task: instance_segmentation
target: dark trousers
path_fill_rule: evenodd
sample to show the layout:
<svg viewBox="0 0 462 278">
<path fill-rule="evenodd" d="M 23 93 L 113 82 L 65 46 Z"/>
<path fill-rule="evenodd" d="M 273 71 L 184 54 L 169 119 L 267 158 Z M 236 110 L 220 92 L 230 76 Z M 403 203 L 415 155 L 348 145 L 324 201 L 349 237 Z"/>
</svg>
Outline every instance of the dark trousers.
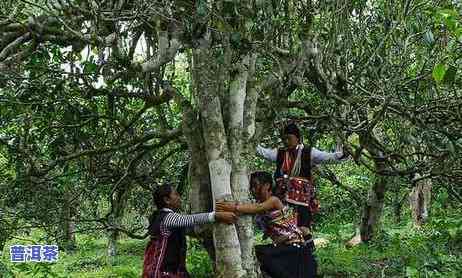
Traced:
<svg viewBox="0 0 462 278">
<path fill-rule="evenodd" d="M 280 245 L 276 246 L 269 244 L 271 245 L 259 245 L 255 246 L 256 255 L 259 262 L 261 270 L 272 278 L 312 278 L 316 277 L 317 265 L 311 245 L 293 246 L 295 245 Z"/>
<path fill-rule="evenodd" d="M 313 218 L 312 219 L 312 214 L 308 207 L 300 205 L 297 205 L 289 203 L 290 206 L 294 209 L 297 214 L 297 225 L 310 228 L 312 224 Z"/>
</svg>

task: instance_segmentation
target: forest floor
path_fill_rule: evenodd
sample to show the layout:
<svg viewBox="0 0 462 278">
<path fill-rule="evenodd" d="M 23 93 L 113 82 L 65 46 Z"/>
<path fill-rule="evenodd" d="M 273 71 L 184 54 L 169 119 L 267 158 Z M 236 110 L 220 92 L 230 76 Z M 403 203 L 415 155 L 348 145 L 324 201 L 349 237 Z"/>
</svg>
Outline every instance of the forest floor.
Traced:
<svg viewBox="0 0 462 278">
<path fill-rule="evenodd" d="M 462 220 L 460 212 L 449 215 L 436 215 L 423 228 L 415 229 L 409 220 L 399 224 L 384 222 L 382 236 L 367 244 L 362 244 L 352 247 L 347 247 L 346 243 L 354 234 L 354 226 L 350 223 L 343 224 L 335 221 L 318 226 L 316 237 L 325 241 L 322 247 L 318 247 L 316 251 L 320 277 L 462 277 Z M 0 278 L 15 277 L 86 277 L 90 278 L 107 277 L 141 277 L 143 253 L 147 240 L 123 239 L 119 241 L 119 255 L 111 261 L 106 255 L 106 242 L 104 238 L 97 238 L 93 235 L 79 235 L 77 239 L 78 251 L 73 253 L 60 252 L 57 263 L 11 263 L 10 258 L 9 246 L 17 244 L 31 244 L 28 240 L 15 239 L 7 242 L 1 256 L 0 265 Z M 189 241 L 188 258 L 188 268 L 193 277 L 202 278 L 213 277 L 211 264 L 206 254 L 195 239 Z M 262 242 L 260 234 L 256 241 Z"/>
</svg>

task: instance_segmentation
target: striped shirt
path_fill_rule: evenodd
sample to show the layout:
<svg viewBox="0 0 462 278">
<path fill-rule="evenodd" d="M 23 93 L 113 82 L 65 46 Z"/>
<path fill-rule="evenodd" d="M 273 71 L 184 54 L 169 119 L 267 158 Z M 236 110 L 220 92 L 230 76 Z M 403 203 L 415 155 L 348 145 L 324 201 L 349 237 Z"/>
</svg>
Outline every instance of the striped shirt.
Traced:
<svg viewBox="0 0 462 278">
<path fill-rule="evenodd" d="M 182 214 L 177 213 L 172 210 L 167 208 L 163 208 L 162 211 L 168 212 L 163 221 L 162 222 L 161 227 L 165 229 L 182 228 L 191 228 L 195 225 L 199 225 L 209 223 L 215 222 L 215 212 L 205 213 L 192 214 L 188 215 Z"/>
</svg>

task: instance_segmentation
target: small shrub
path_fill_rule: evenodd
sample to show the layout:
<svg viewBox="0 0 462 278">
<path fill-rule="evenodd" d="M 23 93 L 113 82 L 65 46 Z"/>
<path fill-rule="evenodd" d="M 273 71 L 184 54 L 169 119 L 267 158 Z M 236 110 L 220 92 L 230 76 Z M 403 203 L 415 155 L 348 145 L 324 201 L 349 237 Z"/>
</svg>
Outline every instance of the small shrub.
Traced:
<svg viewBox="0 0 462 278">
<path fill-rule="evenodd" d="M 212 263 L 205 249 L 201 246 L 200 242 L 195 239 L 191 239 L 188 243 L 187 264 L 187 268 L 192 277 L 203 278 L 209 278 L 213 277 L 214 272 L 213 270 Z"/>
</svg>

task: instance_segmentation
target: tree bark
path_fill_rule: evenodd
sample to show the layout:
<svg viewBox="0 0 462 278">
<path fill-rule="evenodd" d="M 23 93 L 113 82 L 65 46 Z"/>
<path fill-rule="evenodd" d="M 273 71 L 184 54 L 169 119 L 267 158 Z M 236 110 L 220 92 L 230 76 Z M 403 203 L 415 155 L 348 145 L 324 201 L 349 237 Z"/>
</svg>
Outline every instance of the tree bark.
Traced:
<svg viewBox="0 0 462 278">
<path fill-rule="evenodd" d="M 255 124 L 251 120 L 247 122 L 247 126 L 244 131 L 244 119 L 246 104 L 246 94 L 250 57 L 246 55 L 242 59 L 236 66 L 231 76 L 229 95 L 229 132 L 229 139 L 230 153 L 232 165 L 231 180 L 231 185 L 234 199 L 241 203 L 249 203 L 249 197 L 248 195 L 249 189 L 248 170 L 242 157 L 243 149 L 243 144 L 247 144 L 246 137 L 252 133 L 252 127 Z M 241 251 L 243 267 L 246 272 L 246 277 L 257 277 L 256 259 L 254 253 L 254 239 L 253 218 L 250 216 L 241 216 L 237 223 L 237 227 Z M 248 102 L 248 106 L 253 106 Z M 246 114 L 252 114 L 251 112 Z"/>
<path fill-rule="evenodd" d="M 108 224 L 109 226 L 107 235 L 108 239 L 107 253 L 108 257 L 112 260 L 117 256 L 118 252 L 118 246 L 117 242 L 120 234 L 117 229 L 112 229 L 111 226 L 120 227 L 120 222 L 123 216 L 126 205 L 126 200 L 125 196 L 127 195 L 128 189 L 127 187 L 122 187 L 114 193 L 112 205 L 113 206 L 112 211 L 108 218 Z"/>
<path fill-rule="evenodd" d="M 201 113 L 203 129 L 203 134 L 212 190 L 213 200 L 232 200 L 231 183 L 231 166 L 225 129 L 223 121 L 222 108 L 220 103 L 216 73 L 219 72 L 217 63 L 211 59 L 214 53 L 210 49 L 210 34 L 206 34 L 199 47 L 193 51 L 193 68 L 194 90 Z M 231 225 L 218 224 L 214 228 L 214 238 L 216 254 L 216 277 L 226 277 L 239 278 L 245 275 L 242 265 L 241 253 L 239 240 L 235 226 Z"/>
<path fill-rule="evenodd" d="M 72 197 L 69 193 L 65 193 L 65 197 L 63 210 L 64 218 L 62 224 L 63 238 L 62 243 L 63 247 L 67 252 L 76 250 L 75 226 L 75 222 L 73 221 L 74 215 L 74 209 L 71 203 Z"/>
<path fill-rule="evenodd" d="M 428 221 L 429 214 L 431 202 L 431 197 L 432 183 L 431 179 L 427 179 L 417 180 L 421 177 L 418 173 L 415 176 L 416 181 L 412 190 L 409 196 L 409 201 L 413 220 L 416 227 L 420 227 Z"/>
<path fill-rule="evenodd" d="M 212 210 L 212 198 L 209 172 L 208 168 L 207 159 L 205 152 L 201 125 L 198 120 L 198 114 L 195 113 L 189 103 L 183 103 L 183 133 L 186 138 L 190 152 L 191 159 L 188 173 L 190 189 L 189 190 L 189 197 L 191 213 L 199 213 Z M 212 230 L 210 226 L 195 227 L 195 234 L 202 239 L 202 243 L 212 261 L 215 262 L 216 257 L 213 243 Z"/>
<path fill-rule="evenodd" d="M 109 258 L 113 258 L 117 256 L 117 245 L 118 235 L 118 231 L 112 230 L 108 232 L 108 240 L 107 255 Z"/>
<path fill-rule="evenodd" d="M 398 224 L 401 222 L 401 216 L 402 212 L 403 202 L 405 199 L 402 198 L 399 188 L 397 188 L 394 195 L 395 195 L 393 199 L 393 213 L 394 221 L 397 225 Z"/>
<path fill-rule="evenodd" d="M 380 219 L 382 215 L 382 211 L 384 202 L 384 195 L 386 187 L 386 181 L 385 177 L 381 176 L 376 176 L 376 180 L 371 188 L 368 193 L 368 197 L 363 209 L 360 227 L 360 233 L 362 241 L 367 241 L 371 239 L 377 231 L 379 226 Z M 376 165 L 377 168 L 382 166 Z"/>
<path fill-rule="evenodd" d="M 379 173 L 387 169 L 383 153 L 374 147 L 372 138 L 368 136 L 360 138 L 360 142 L 368 151 L 371 155 L 373 160 L 375 171 L 375 182 L 369 190 L 367 199 L 362 211 L 362 215 L 359 229 L 361 241 L 367 241 L 371 240 L 378 230 L 383 209 L 385 192 L 387 184 L 387 178 Z"/>
</svg>

